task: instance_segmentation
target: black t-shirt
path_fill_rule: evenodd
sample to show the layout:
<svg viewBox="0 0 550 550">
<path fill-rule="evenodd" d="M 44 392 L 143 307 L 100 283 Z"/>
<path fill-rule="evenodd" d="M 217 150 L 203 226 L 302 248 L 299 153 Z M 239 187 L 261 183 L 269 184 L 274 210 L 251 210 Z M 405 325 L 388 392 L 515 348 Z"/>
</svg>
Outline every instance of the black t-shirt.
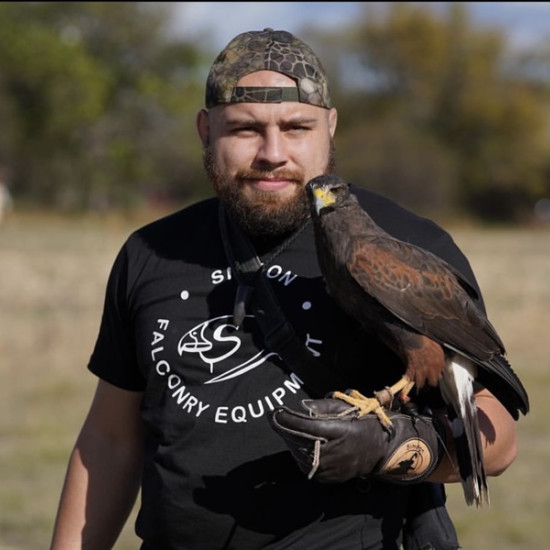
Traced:
<svg viewBox="0 0 550 550">
<path fill-rule="evenodd" d="M 324 485 L 308 480 L 299 472 L 281 438 L 270 429 L 265 414 L 279 406 L 298 408 L 300 400 L 309 397 L 299 377 L 281 366 L 280 358 L 264 347 L 261 331 L 250 313 L 238 329 L 231 323 L 236 285 L 223 250 L 217 219 L 217 199 L 208 199 L 133 232 L 118 254 L 109 279 L 101 328 L 88 368 L 97 376 L 123 389 L 143 392 L 142 417 L 148 429 L 141 501 L 135 532 L 144 540 L 143 549 L 307 549 L 398 548 L 410 489 L 379 482 Z M 396 381 L 401 369 L 394 355 L 360 333 L 326 295 L 316 259 L 311 225 L 268 265 L 267 272 L 283 310 L 310 351 L 332 366 L 354 387 L 367 393 Z M 379 195 L 353 186 L 363 206 L 381 226 L 396 237 L 429 249 L 456 267 L 476 286 L 469 264 L 448 234 L 431 221 L 418 217 Z"/>
</svg>

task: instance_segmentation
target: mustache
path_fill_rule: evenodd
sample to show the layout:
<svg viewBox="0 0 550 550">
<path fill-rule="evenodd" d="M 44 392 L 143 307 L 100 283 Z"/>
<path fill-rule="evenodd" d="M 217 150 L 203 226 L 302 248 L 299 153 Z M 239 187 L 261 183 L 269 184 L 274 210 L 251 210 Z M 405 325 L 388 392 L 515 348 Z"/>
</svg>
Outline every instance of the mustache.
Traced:
<svg viewBox="0 0 550 550">
<path fill-rule="evenodd" d="M 242 170 L 236 173 L 236 179 L 242 181 L 242 180 L 271 179 L 284 179 L 301 184 L 303 181 L 303 175 L 298 172 L 286 169 L 270 170 L 246 169 L 248 170 Z"/>
</svg>

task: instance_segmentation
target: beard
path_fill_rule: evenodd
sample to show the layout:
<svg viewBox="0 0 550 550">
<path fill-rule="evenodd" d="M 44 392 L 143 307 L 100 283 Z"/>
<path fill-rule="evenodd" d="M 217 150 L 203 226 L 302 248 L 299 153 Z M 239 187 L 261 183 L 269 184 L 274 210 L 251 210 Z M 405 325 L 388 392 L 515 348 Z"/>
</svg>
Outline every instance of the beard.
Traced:
<svg viewBox="0 0 550 550">
<path fill-rule="evenodd" d="M 226 176 L 216 164 L 211 150 L 208 146 L 204 149 L 203 162 L 206 173 L 218 197 L 230 215 L 248 235 L 256 239 L 270 240 L 279 238 L 287 235 L 302 225 L 310 215 L 309 204 L 305 187 L 306 183 L 301 173 L 284 169 L 252 169 L 238 172 L 234 179 Z M 246 195 L 243 191 L 244 181 L 252 179 L 263 179 L 269 177 L 286 179 L 293 182 L 295 186 L 295 191 L 291 197 L 281 197 L 275 192 L 256 190 L 252 196 Z M 331 139 L 327 163 L 321 174 L 327 174 L 333 172 L 335 165 L 335 145 Z"/>
</svg>

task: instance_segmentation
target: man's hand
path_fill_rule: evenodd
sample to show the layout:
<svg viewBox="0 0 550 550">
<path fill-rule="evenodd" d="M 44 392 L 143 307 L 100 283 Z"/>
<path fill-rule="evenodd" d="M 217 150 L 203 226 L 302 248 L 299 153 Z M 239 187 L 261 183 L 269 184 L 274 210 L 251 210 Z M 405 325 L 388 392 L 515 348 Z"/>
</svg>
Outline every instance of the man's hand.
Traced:
<svg viewBox="0 0 550 550">
<path fill-rule="evenodd" d="M 430 475 L 437 465 L 443 452 L 445 432 L 441 422 L 435 417 L 399 412 L 388 412 L 396 434 L 391 438 L 382 426 L 377 416 L 372 413 L 358 418 L 357 409 L 338 399 L 302 400 L 303 413 L 283 407 L 273 412 L 269 419 L 272 427 L 286 442 L 300 469 L 311 478 L 323 482 L 343 482 L 353 478 L 374 474 L 387 480 L 399 483 L 420 482 Z"/>
</svg>

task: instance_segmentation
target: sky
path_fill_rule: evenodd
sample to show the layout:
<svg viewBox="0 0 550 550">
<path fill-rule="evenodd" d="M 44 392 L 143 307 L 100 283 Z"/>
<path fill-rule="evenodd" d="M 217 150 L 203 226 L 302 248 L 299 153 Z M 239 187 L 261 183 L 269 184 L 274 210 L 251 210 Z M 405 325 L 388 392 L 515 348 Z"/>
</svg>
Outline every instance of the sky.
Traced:
<svg viewBox="0 0 550 550">
<path fill-rule="evenodd" d="M 189 37 L 208 40 L 214 49 L 222 49 L 237 33 L 271 27 L 296 32 L 307 23 L 333 28 L 352 22 L 366 2 L 172 2 L 177 5 L 173 26 L 177 33 Z M 517 48 L 527 47 L 544 39 L 550 41 L 550 2 L 464 2 L 469 6 L 472 19 L 483 26 L 494 26 L 502 28 L 508 33 L 511 45 Z M 447 2 L 430 2 L 439 5 L 450 4 Z"/>
</svg>

